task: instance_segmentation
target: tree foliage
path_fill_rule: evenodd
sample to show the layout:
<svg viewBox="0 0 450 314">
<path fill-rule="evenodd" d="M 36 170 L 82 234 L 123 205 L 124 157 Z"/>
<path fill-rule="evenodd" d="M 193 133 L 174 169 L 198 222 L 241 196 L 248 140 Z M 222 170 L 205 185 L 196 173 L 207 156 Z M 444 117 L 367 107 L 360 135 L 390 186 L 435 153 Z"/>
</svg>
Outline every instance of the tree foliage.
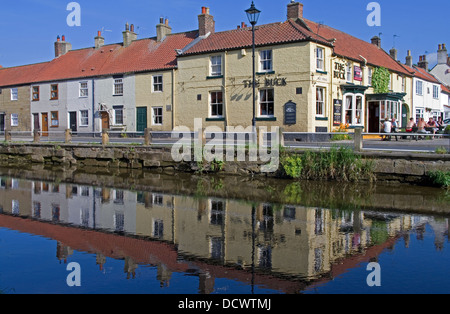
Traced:
<svg viewBox="0 0 450 314">
<path fill-rule="evenodd" d="M 390 74 L 389 72 L 386 68 L 380 67 L 374 69 L 374 71 L 372 75 L 372 85 L 374 89 L 374 93 L 377 94 L 389 93 L 389 88 Z"/>
</svg>

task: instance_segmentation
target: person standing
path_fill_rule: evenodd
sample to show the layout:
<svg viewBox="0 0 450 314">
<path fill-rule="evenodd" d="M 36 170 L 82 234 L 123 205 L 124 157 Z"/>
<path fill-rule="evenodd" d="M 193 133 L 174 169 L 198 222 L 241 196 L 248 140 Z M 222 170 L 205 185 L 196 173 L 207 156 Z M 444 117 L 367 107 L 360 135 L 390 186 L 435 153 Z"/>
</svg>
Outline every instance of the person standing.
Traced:
<svg viewBox="0 0 450 314">
<path fill-rule="evenodd" d="M 395 118 L 392 118 L 391 127 L 391 131 L 394 133 L 398 133 L 398 130 L 399 126 Z M 395 137 L 396 141 L 398 141 L 398 137 L 396 135 Z"/>
<path fill-rule="evenodd" d="M 392 125 L 390 121 L 386 118 L 383 124 L 382 134 L 383 133 L 391 133 Z M 387 136 L 387 135 L 382 138 L 383 141 L 390 141 L 390 136 Z"/>
</svg>

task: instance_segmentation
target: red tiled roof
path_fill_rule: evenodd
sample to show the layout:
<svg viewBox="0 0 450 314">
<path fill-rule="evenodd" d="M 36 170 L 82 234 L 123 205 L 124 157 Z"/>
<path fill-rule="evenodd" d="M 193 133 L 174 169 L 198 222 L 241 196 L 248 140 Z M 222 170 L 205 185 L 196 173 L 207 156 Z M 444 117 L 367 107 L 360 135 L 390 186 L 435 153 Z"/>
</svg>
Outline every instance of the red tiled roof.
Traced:
<svg viewBox="0 0 450 314">
<path fill-rule="evenodd" d="M 410 67 L 405 65 L 405 67 L 412 71 L 415 77 L 434 83 L 441 85 L 441 84 L 434 76 L 424 69 L 416 66 Z"/>
<path fill-rule="evenodd" d="M 0 69 L 0 86 L 13 85 L 20 83 L 32 83 L 52 81 L 117 74 L 163 70 L 175 68 L 177 65 L 176 55 L 177 57 L 176 49 L 182 49 L 194 40 L 197 37 L 198 31 L 182 33 L 168 35 L 162 42 L 158 42 L 153 38 L 139 40 L 135 41 L 129 46 L 124 48 L 122 44 L 116 44 L 106 45 L 98 49 L 92 48 L 88 48 L 76 50 L 72 50 L 67 53 L 44 64 L 38 69 L 28 71 L 28 66 L 4 69 Z M 1 75 L 4 70 L 8 70 L 8 75 Z"/>
<path fill-rule="evenodd" d="M 446 93 L 450 95 L 450 89 L 446 86 L 442 84 L 441 83 L 441 88 L 442 92 Z"/>
<path fill-rule="evenodd" d="M 280 44 L 312 40 L 320 42 L 327 45 L 331 45 L 328 41 L 303 27 L 294 21 L 290 20 L 284 22 L 268 24 L 255 27 L 255 46 L 263 46 Z M 212 33 L 206 38 L 200 41 L 192 47 L 183 53 L 183 55 L 188 55 L 233 49 L 248 48 L 252 46 L 252 36 L 251 27 L 246 27 L 227 31 Z"/>
<path fill-rule="evenodd" d="M 305 19 L 304 21 L 312 31 L 330 41 L 335 39 L 334 46 L 334 53 L 337 55 L 362 62 L 365 58 L 368 64 L 386 68 L 399 73 L 410 75 L 412 74 L 404 67 L 396 61 L 387 53 L 382 49 L 373 44 L 357 38 L 353 36 L 325 25 L 316 23 Z"/>
<path fill-rule="evenodd" d="M 18 86 L 23 85 L 28 83 L 36 77 L 37 77 L 44 67 L 48 65 L 48 62 L 44 63 L 41 63 L 9 68 L 0 68 L 0 86 Z"/>
</svg>

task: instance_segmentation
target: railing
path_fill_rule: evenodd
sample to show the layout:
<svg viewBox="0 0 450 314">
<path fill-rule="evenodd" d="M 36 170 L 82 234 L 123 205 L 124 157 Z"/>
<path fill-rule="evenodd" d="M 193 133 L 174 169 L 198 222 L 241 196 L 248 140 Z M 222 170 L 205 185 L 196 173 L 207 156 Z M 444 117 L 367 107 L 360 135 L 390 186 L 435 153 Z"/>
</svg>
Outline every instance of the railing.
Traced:
<svg viewBox="0 0 450 314">
<path fill-rule="evenodd" d="M 128 144 L 148 146 L 160 146 L 178 144 L 205 145 L 242 146 L 256 145 L 261 147 L 276 146 L 291 148 L 328 148 L 335 145 L 342 145 L 351 147 L 356 151 L 361 151 L 371 146 L 381 149 L 398 150 L 405 150 L 401 146 L 411 146 L 412 144 L 429 147 L 428 152 L 433 148 L 444 147 L 450 152 L 450 135 L 446 134 L 416 133 L 363 133 L 361 129 L 356 129 L 351 132 L 312 133 L 306 132 L 285 132 L 281 129 L 277 132 L 266 132 L 263 128 L 256 132 L 210 132 L 204 129 L 195 132 L 171 131 L 155 131 L 148 129 L 142 132 L 126 132 L 105 130 L 101 132 L 91 132 L 87 133 L 73 132 L 69 129 L 64 131 L 18 131 L 6 130 L 2 132 L 6 142 L 51 143 L 78 143 L 107 145 L 112 144 Z M 381 142 L 382 138 L 390 139 L 392 143 Z M 418 141 L 424 139 L 429 140 L 436 139 L 440 141 Z"/>
</svg>

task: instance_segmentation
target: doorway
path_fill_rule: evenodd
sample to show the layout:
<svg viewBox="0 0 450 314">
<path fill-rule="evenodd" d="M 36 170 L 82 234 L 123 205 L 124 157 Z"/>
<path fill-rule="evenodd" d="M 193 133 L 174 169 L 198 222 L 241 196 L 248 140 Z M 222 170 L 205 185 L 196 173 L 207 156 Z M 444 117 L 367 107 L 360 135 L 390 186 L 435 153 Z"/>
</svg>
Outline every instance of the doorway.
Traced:
<svg viewBox="0 0 450 314">
<path fill-rule="evenodd" d="M 48 113 L 42 113 L 42 136 L 48 137 Z"/>
<path fill-rule="evenodd" d="M 5 131 L 5 114 L 0 114 L 0 130 L 1 132 Z"/>
<path fill-rule="evenodd" d="M 102 111 L 104 112 L 101 112 L 102 127 L 102 131 L 104 129 L 109 129 L 110 127 L 109 119 L 109 115 L 108 112 Z"/>
<path fill-rule="evenodd" d="M 143 133 L 147 127 L 147 107 L 137 107 L 137 132 Z"/>
<path fill-rule="evenodd" d="M 379 133 L 380 131 L 380 103 L 378 102 L 369 102 L 368 105 L 369 114 L 368 124 L 369 130 L 368 128 L 369 133 Z"/>
<path fill-rule="evenodd" d="M 77 113 L 75 112 L 69 112 L 69 128 L 71 129 L 72 133 L 76 133 L 77 131 Z"/>
<path fill-rule="evenodd" d="M 33 129 L 36 130 L 40 130 L 40 124 L 39 115 L 38 113 L 34 113 L 33 116 Z"/>
</svg>

